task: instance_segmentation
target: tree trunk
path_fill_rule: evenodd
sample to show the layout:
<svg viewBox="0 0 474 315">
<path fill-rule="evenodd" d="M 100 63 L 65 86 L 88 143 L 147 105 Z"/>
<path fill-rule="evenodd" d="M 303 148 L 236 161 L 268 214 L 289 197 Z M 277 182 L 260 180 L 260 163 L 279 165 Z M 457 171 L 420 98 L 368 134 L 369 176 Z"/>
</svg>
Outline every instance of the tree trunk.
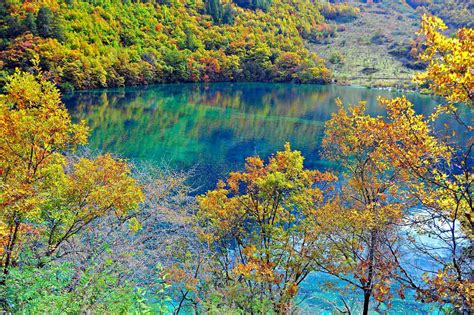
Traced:
<svg viewBox="0 0 474 315">
<path fill-rule="evenodd" d="M 15 222 L 13 228 L 13 233 L 10 233 L 8 244 L 6 248 L 6 257 L 5 259 L 3 273 L 5 277 L 8 273 L 8 270 L 11 264 L 13 257 L 13 251 L 16 244 L 18 231 L 19 229 L 20 224 L 15 218 Z M 2 277 L 2 284 L 4 283 L 4 279 Z"/>
<path fill-rule="evenodd" d="M 372 292 L 373 281 L 374 275 L 374 268 L 375 254 L 377 238 L 377 232 L 376 230 L 371 232 L 371 238 L 369 252 L 369 259 L 368 276 L 368 280 L 366 284 L 365 282 L 364 289 L 364 296 L 363 315 L 367 315 L 369 310 L 370 299 Z"/>
<path fill-rule="evenodd" d="M 365 290 L 364 293 L 364 300 L 363 311 L 363 315 L 368 315 L 370 299 L 371 295 L 371 291 L 367 290 Z"/>
</svg>

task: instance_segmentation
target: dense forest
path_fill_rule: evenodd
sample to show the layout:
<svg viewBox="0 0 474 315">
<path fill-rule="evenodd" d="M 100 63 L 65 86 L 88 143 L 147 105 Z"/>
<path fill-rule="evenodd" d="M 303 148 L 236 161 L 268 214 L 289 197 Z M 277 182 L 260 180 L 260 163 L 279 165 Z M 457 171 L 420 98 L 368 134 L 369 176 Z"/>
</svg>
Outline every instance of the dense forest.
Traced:
<svg viewBox="0 0 474 315">
<path fill-rule="evenodd" d="M 57 89 L 102 87 L 174 81 L 266 80 L 301 82 L 326 82 L 331 77 L 323 61 L 304 47 L 303 40 L 324 33 L 325 19 L 341 17 L 352 19 L 359 11 L 346 4 L 334 5 L 300 1 L 177 2 L 161 3 L 106 0 L 88 1 L 2 1 L 2 62 L 5 86 L 0 101 L 0 307 L 8 314 L 73 314 L 92 313 L 121 314 L 286 314 L 298 312 L 298 294 L 302 282 L 313 272 L 323 273 L 346 284 L 356 298 L 353 304 L 340 291 L 331 311 L 341 313 L 389 312 L 394 298 L 419 302 L 436 311 L 467 315 L 473 310 L 473 209 L 472 121 L 458 109 L 474 107 L 474 30 L 465 26 L 447 33 L 448 26 L 439 18 L 424 14 L 418 34 L 419 40 L 414 52 L 427 67 L 415 74 L 414 81 L 439 97 L 439 106 L 429 115 L 418 114 L 405 96 L 378 99 L 385 116 L 368 114 L 365 102 L 344 105 L 341 100 L 325 126 L 321 154 L 340 167 L 336 170 L 306 169 L 303 154 L 288 144 L 268 158 L 249 156 L 243 169 L 229 173 L 210 190 L 196 196 L 186 171 L 135 164 L 107 153 L 93 153 L 86 148 L 91 131 L 84 121 L 73 121 Z M 427 259 L 430 269 L 407 263 L 406 255 Z M 435 124 L 446 117 L 459 128 Z M 465 142 L 456 141 L 459 132 L 468 136 Z M 143 116 L 138 103 L 129 109 Z M 327 290 L 337 290 L 328 283 Z M 291 111 L 291 105 L 280 110 Z"/>
<path fill-rule="evenodd" d="M 401 85 L 393 77 L 405 79 L 413 75 L 412 69 L 423 67 L 410 53 L 414 35 L 410 23 L 416 24 L 422 14 L 428 12 L 442 16 L 453 26 L 470 26 L 473 7 L 468 2 L 454 1 L 448 5 L 443 1 L 356 1 L 318 2 L 307 0 L 245 0 L 231 1 L 213 0 L 165 1 L 79 0 L 35 1 L 5 0 L 0 5 L 0 83 L 17 68 L 29 71 L 39 70 L 63 90 L 100 88 L 170 82 L 261 81 L 311 83 L 326 83 L 333 80 L 332 69 L 337 73 L 336 80 L 345 83 L 355 83 L 365 85 Z M 374 46 L 370 53 L 361 60 L 356 56 L 359 51 L 367 51 L 367 41 L 390 41 L 389 54 L 379 54 L 380 47 Z M 379 33 L 389 15 L 400 28 L 399 35 Z M 353 77 L 364 76 L 377 71 L 375 76 L 390 80 L 382 83 L 372 79 L 359 81 Z M 360 15 L 362 9 L 362 26 L 354 22 Z M 344 44 L 357 36 L 361 38 L 351 42 L 348 48 Z M 330 46 L 316 47 L 326 43 Z M 341 39 L 334 43 L 336 37 Z"/>
<path fill-rule="evenodd" d="M 4 77 L 18 67 L 25 70 L 41 69 L 45 75 L 63 89 L 84 89 L 169 82 L 256 81 L 315 82 L 330 82 L 331 74 L 323 60 L 303 46 L 304 39 L 323 37 L 329 28 L 321 11 L 329 7 L 328 14 L 343 16 L 356 14 L 356 10 L 347 5 L 324 5 L 305 0 L 273 0 L 224 2 L 219 0 L 161 1 L 138 1 L 106 0 L 28 1 L 6 0 L 0 4 L 1 69 Z"/>
</svg>

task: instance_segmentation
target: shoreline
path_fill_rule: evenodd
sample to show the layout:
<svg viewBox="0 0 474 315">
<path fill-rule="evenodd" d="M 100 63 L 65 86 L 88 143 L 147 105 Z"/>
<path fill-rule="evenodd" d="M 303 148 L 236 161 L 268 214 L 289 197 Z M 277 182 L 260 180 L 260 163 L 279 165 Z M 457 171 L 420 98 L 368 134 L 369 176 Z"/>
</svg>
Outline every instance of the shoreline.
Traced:
<svg viewBox="0 0 474 315">
<path fill-rule="evenodd" d="M 77 93 L 87 92 L 87 93 L 119 90 L 128 89 L 147 89 L 155 87 L 159 87 L 177 85 L 187 85 L 206 86 L 218 84 L 269 84 L 284 85 L 307 86 L 334 86 L 354 88 L 372 89 L 377 90 L 398 92 L 405 93 L 418 93 L 424 95 L 430 95 L 419 90 L 402 88 L 395 86 L 389 86 L 369 85 L 345 83 L 334 81 L 330 83 L 308 83 L 286 82 L 256 81 L 216 81 L 214 82 L 173 82 L 159 83 L 136 85 L 132 85 L 111 87 L 107 87 L 91 89 L 76 89 L 69 91 L 61 90 L 62 95 L 69 95 Z"/>
</svg>

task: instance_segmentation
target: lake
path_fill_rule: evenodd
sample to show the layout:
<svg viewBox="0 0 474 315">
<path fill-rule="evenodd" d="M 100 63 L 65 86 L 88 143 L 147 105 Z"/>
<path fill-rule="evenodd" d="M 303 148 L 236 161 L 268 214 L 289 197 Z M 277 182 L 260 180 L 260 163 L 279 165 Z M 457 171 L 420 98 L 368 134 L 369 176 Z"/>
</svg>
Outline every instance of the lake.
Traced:
<svg viewBox="0 0 474 315">
<path fill-rule="evenodd" d="M 325 123 L 336 109 L 335 100 L 339 97 L 347 104 L 365 100 L 370 114 L 384 114 L 377 102 L 378 96 L 393 97 L 401 93 L 372 89 L 326 85 L 304 85 L 261 83 L 216 83 L 212 84 L 174 84 L 143 87 L 88 91 L 65 95 L 64 100 L 75 120 L 82 119 L 86 120 L 92 131 L 90 138 L 90 147 L 94 150 L 113 153 L 133 161 L 145 161 L 160 164 L 164 163 L 180 169 L 196 169 L 194 183 L 203 191 L 213 187 L 218 178 L 223 178 L 229 171 L 242 169 L 246 156 L 258 154 L 263 157 L 283 148 L 284 142 L 290 142 L 293 148 L 302 151 L 308 168 L 328 168 L 328 162 L 321 159 L 319 150 Z M 419 113 L 430 114 L 436 101 L 428 96 L 408 92 L 408 97 L 414 104 Z"/>
<path fill-rule="evenodd" d="M 84 119 L 91 128 L 90 147 L 95 150 L 113 153 L 136 162 L 162 163 L 181 169 L 194 169 L 193 185 L 201 192 L 214 187 L 217 179 L 222 179 L 229 171 L 242 169 L 246 157 L 255 154 L 265 157 L 282 148 L 285 142 L 290 142 L 293 148 L 301 150 L 306 159 L 306 167 L 324 169 L 338 167 L 322 159 L 320 153 L 320 146 L 324 131 L 324 125 L 336 108 L 335 102 L 338 97 L 346 104 L 366 100 L 369 113 L 383 115 L 384 111 L 377 105 L 378 96 L 391 97 L 400 96 L 399 92 L 329 85 L 306 85 L 255 83 L 217 83 L 208 85 L 200 84 L 177 84 L 143 87 L 88 91 L 65 95 L 64 100 L 75 120 Z M 319 274 L 313 274 L 302 285 L 300 294 L 310 296 L 302 304 L 304 309 L 311 310 L 331 309 L 331 301 L 337 302 L 335 293 L 325 292 L 323 284 L 328 278 Z M 437 100 L 429 96 L 407 92 L 407 96 L 414 104 L 417 112 L 427 115 L 431 113 Z M 394 298 L 393 312 L 420 313 L 420 305 L 409 299 L 404 301 Z M 328 301 L 321 300 L 322 296 Z"/>
</svg>

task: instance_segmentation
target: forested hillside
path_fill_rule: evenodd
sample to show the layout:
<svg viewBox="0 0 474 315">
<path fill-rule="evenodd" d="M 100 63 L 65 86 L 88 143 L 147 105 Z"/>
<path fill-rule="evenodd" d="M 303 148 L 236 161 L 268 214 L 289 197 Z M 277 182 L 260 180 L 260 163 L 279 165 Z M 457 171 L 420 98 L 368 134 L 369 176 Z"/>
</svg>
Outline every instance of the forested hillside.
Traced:
<svg viewBox="0 0 474 315">
<path fill-rule="evenodd" d="M 172 82 L 259 81 L 311 83 L 325 83 L 334 79 L 340 83 L 374 86 L 408 86 L 414 70 L 425 67 L 410 53 L 421 14 L 430 13 L 445 17 L 451 26 L 471 26 L 473 5 L 466 1 L 453 1 L 447 7 L 437 0 L 397 1 L 338 1 L 286 0 L 165 0 L 139 1 L 105 0 L 7 0 L 0 3 L 0 84 L 17 67 L 29 71 L 40 70 L 63 90 L 98 88 Z"/>
<path fill-rule="evenodd" d="M 248 81 L 327 82 L 331 76 L 322 59 L 304 47 L 302 39 L 320 35 L 318 31 L 325 21 L 320 12 L 321 5 L 308 0 L 273 0 L 228 2 L 216 0 L 183 0 L 145 1 L 99 0 L 40 0 L 34 1 L 9 0 L 1 2 L 1 65 L 3 77 L 17 67 L 27 70 L 41 68 L 48 77 L 64 89 L 83 89 L 168 82 Z"/>
</svg>

